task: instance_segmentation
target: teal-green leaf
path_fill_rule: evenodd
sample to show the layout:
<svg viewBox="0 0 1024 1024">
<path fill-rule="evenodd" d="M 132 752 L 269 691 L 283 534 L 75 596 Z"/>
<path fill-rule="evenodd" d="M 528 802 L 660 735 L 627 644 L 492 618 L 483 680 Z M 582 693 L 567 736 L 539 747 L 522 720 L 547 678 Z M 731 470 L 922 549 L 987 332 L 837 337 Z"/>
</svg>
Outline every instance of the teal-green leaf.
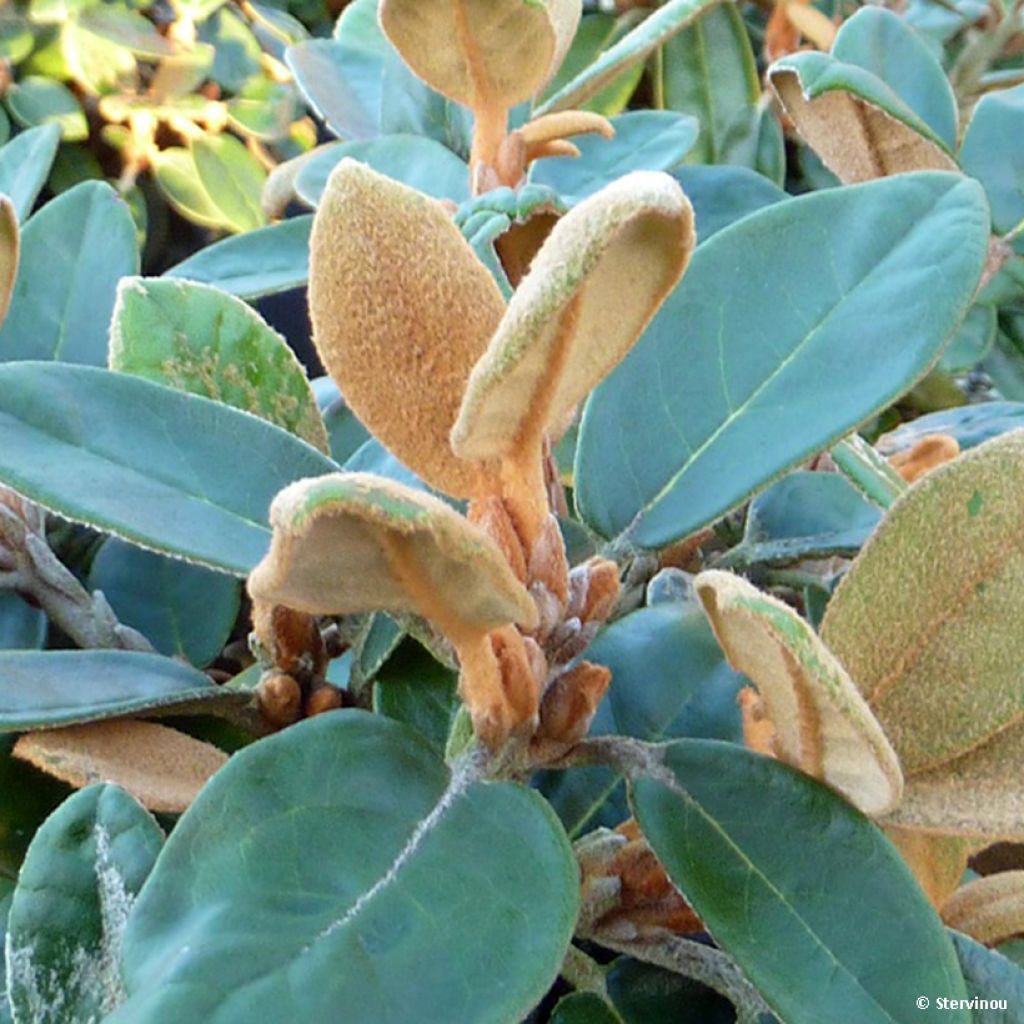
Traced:
<svg viewBox="0 0 1024 1024">
<path fill-rule="evenodd" d="M 139 257 L 135 226 L 127 206 L 105 182 L 82 182 L 49 202 L 27 222 L 21 233 L 21 258 L 10 311 L 0 330 L 0 360 L 51 359 L 63 362 L 104 365 L 106 361 L 107 333 L 119 278 L 138 271 Z"/>
<path fill-rule="evenodd" d="M 215 685 L 207 675 L 176 659 L 146 653 L 108 650 L 69 651 L 0 651 L 0 733 L 45 729 L 117 717 L 168 714 L 229 714 L 245 703 L 245 696 Z"/>
<path fill-rule="evenodd" d="M 994 231 L 1001 233 L 1008 232 L 1024 220 L 1024 84 L 1013 88 L 986 93 L 976 105 L 961 146 L 960 159 L 964 171 L 980 180 L 986 191 L 991 206 Z"/>
<path fill-rule="evenodd" d="M 230 576 L 151 552 L 111 537 L 104 544 L 92 562 L 88 579 L 89 590 L 101 590 L 122 623 L 139 631 L 164 655 L 180 657 L 199 667 L 206 666 L 218 656 L 227 642 L 238 615 L 240 600 L 240 584 Z"/>
<path fill-rule="evenodd" d="M 46 637 L 47 627 L 47 619 L 45 613 L 39 608 L 33 607 L 14 592 L 8 591 L 0 594 L 0 650 L 34 650 L 42 647 Z"/>
<path fill-rule="evenodd" d="M 279 426 L 326 452 L 328 445 L 326 430 L 303 367 L 285 341 L 246 303 L 213 287 L 192 281 L 134 277 L 121 280 L 110 330 L 109 368 L 206 397 L 251 413 Z"/>
<path fill-rule="evenodd" d="M 902 17 L 883 7 L 868 6 L 860 9 L 840 26 L 831 52 L 835 59 L 864 69 L 888 85 L 931 129 L 951 151 L 955 149 L 957 138 L 957 106 L 952 87 L 938 59 L 923 39 Z"/>
<path fill-rule="evenodd" d="M 225 215 L 214 203 L 202 184 L 192 151 L 182 147 L 168 147 L 152 157 L 152 168 L 156 184 L 172 207 L 188 220 L 201 226 L 221 229 L 229 227 Z"/>
<path fill-rule="evenodd" d="M 307 283 L 309 272 L 309 238 L 313 215 L 303 215 L 240 235 L 227 238 L 202 249 L 165 272 L 166 276 L 208 284 L 244 299 L 253 299 L 299 287 Z"/>
<path fill-rule="evenodd" d="M 176 826 L 130 916 L 121 959 L 129 1000 L 108 1022 L 345 1020 L 347 1024 L 477 1024 L 519 1021 L 556 978 L 578 911 L 578 874 L 567 839 L 547 804 L 534 792 L 511 782 L 478 782 L 461 772 L 453 776 L 424 739 L 403 725 L 355 710 L 318 716 L 240 751 L 209 783 Z"/>
<path fill-rule="evenodd" d="M 238 233 L 265 226 L 267 219 L 260 202 L 261 189 L 266 178 L 265 170 L 239 139 L 227 134 L 217 136 L 205 135 L 194 140 L 191 148 L 200 182 L 213 205 L 219 210 L 230 229 Z"/>
<path fill-rule="evenodd" d="M 0 191 L 11 199 L 17 213 L 19 222 L 23 223 L 31 211 L 37 197 L 49 174 L 61 137 L 60 128 L 53 124 L 44 124 L 20 133 L 0 148 Z"/>
<path fill-rule="evenodd" d="M 919 173 L 814 193 L 757 211 L 697 248 L 685 277 L 622 365 L 593 393 L 583 415 L 575 467 L 575 499 L 586 522 L 605 538 L 623 535 L 640 546 L 657 547 L 681 538 L 729 511 L 781 473 L 845 435 L 910 388 L 926 372 L 964 316 L 977 286 L 988 245 L 987 203 L 978 183 L 948 173 Z"/>
<path fill-rule="evenodd" d="M 691 116 L 668 111 L 646 110 L 629 112 L 610 119 L 616 131 L 615 137 L 609 140 L 599 135 L 586 135 L 575 138 L 573 142 L 581 152 L 579 157 L 555 157 L 538 160 L 532 166 L 530 176 L 531 184 L 547 186 L 569 203 L 578 202 L 633 170 L 667 171 L 679 165 L 698 137 L 698 122 Z"/>
<path fill-rule="evenodd" d="M 951 374 L 965 373 L 975 367 L 990 351 L 994 343 L 997 331 L 997 311 L 994 306 L 976 303 L 969 311 L 950 343 L 942 354 L 938 367 L 943 372 Z"/>
<path fill-rule="evenodd" d="M 681 185 L 694 210 L 698 244 L 703 243 L 720 230 L 751 213 L 789 198 L 785 192 L 762 175 L 743 167 L 725 165 L 717 166 L 690 165 L 678 168 L 671 173 Z"/>
<path fill-rule="evenodd" d="M 0 482 L 67 518 L 152 549 L 245 577 L 269 549 L 268 507 L 275 494 L 294 479 L 337 471 L 337 464 L 296 437 L 248 413 L 130 376 L 88 367 L 38 363 L 0 364 Z"/>
<path fill-rule="evenodd" d="M 829 789 L 783 764 L 733 745 L 683 739 L 664 748 L 658 767 L 632 782 L 631 799 L 640 827 L 666 870 L 721 947 L 732 956 L 782 1020 L 790 1024 L 906 1024 L 932 1020 L 971 1024 L 968 1010 L 918 1009 L 915 1000 L 922 994 L 958 999 L 966 995 L 954 950 L 937 915 L 895 848 L 875 826 Z"/>
<path fill-rule="evenodd" d="M 350 54 L 341 43 L 333 39 L 312 39 L 289 46 L 284 57 L 306 99 L 313 109 L 336 135 L 350 140 L 371 139 L 380 133 L 379 85 L 380 57 L 370 50 L 352 47 Z"/>
<path fill-rule="evenodd" d="M 163 844 L 163 833 L 153 817 L 124 790 L 112 784 L 96 784 L 72 795 L 44 822 L 31 843 L 12 899 L 7 935 L 8 995 L 17 1021 L 34 1024 L 59 1021 L 63 1024 L 89 1024 L 115 1009 L 124 996 L 117 962 L 126 922 L 133 903 Z"/>
<path fill-rule="evenodd" d="M 1024 402 L 985 402 L 966 405 L 926 415 L 904 424 L 881 437 L 877 444 L 878 449 L 887 456 L 909 448 L 924 436 L 937 433 L 949 434 L 957 440 L 962 451 L 971 448 L 1008 431 L 1024 427 Z"/>
<path fill-rule="evenodd" d="M 5 102 L 14 121 L 22 127 L 29 128 L 52 123 L 59 127 L 64 142 L 82 141 L 88 138 L 89 131 L 84 111 L 75 95 L 63 84 L 51 78 L 34 75 L 25 77 L 10 87 L 5 96 Z"/>
<path fill-rule="evenodd" d="M 551 1014 L 550 1024 L 623 1024 L 623 1019 L 609 1002 L 593 992 L 574 992 L 560 1000 Z"/>
<path fill-rule="evenodd" d="M 965 935 L 954 931 L 949 931 L 959 959 L 969 995 L 974 999 L 998 1003 L 998 1006 L 985 1008 L 980 1006 L 973 1012 L 973 1024 L 1020 1024 L 1024 1019 L 1024 969 L 995 950 L 989 949 Z"/>
</svg>

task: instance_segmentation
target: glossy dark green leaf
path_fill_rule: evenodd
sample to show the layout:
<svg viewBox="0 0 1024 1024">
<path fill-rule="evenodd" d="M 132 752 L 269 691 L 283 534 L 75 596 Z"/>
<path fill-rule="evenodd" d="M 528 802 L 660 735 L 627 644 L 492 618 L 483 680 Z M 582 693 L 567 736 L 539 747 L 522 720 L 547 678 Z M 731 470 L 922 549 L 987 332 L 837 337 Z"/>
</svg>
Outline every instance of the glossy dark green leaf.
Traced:
<svg viewBox="0 0 1024 1024">
<path fill-rule="evenodd" d="M 198 251 L 166 272 L 166 276 L 209 284 L 242 298 L 253 299 L 298 287 L 307 283 L 309 270 L 309 236 L 312 224 L 312 215 L 304 215 L 237 236 L 224 239 Z"/>
<path fill-rule="evenodd" d="M 762 175 L 743 167 L 691 165 L 675 169 L 672 174 L 683 188 L 694 209 L 698 244 L 705 242 L 720 230 L 740 219 L 765 207 L 790 198 L 785 192 Z"/>
<path fill-rule="evenodd" d="M 110 537 L 93 560 L 88 579 L 89 589 L 102 591 L 120 621 L 142 633 L 161 654 L 180 657 L 199 667 L 207 665 L 219 655 L 230 635 L 239 611 L 240 589 L 237 581 L 221 573 L 151 552 Z"/>
<path fill-rule="evenodd" d="M 551 1014 L 550 1024 L 623 1024 L 623 1019 L 611 1004 L 595 993 L 583 992 L 575 992 L 561 999 Z"/>
<path fill-rule="evenodd" d="M 658 770 L 632 782 L 631 799 L 640 827 L 670 875 L 720 945 L 736 962 L 786 1024 L 899 1024 L 935 1020 L 971 1024 L 968 1010 L 920 1010 L 914 1001 L 924 993 L 962 999 L 966 994 L 953 948 L 938 917 L 899 854 L 879 830 L 832 791 L 774 759 L 762 757 L 737 746 L 687 739 L 665 747 Z M 807 856 L 808 837 L 813 837 L 815 855 Z"/>
<path fill-rule="evenodd" d="M 869 502 L 839 473 L 796 471 L 783 478 L 753 500 L 749 509 L 742 542 L 723 556 L 719 564 L 730 567 L 791 562 L 809 558 L 821 558 L 837 555 L 850 556 L 856 553 L 881 519 L 881 510 Z"/>
<path fill-rule="evenodd" d="M 976 105 L 961 146 L 960 161 L 964 171 L 982 182 L 991 205 L 993 228 L 998 233 L 1008 232 L 1024 220 L 1024 84 L 1013 88 L 986 93 Z"/>
<path fill-rule="evenodd" d="M 836 60 L 865 69 L 888 85 L 935 133 L 949 149 L 955 149 L 957 136 L 957 114 L 956 99 L 948 79 L 939 61 L 925 42 L 902 17 L 883 7 L 864 7 L 842 23 L 831 51 Z"/>
<path fill-rule="evenodd" d="M 75 793 L 43 823 L 29 848 L 12 901 L 7 933 L 8 993 L 18 1022 L 60 1021 L 64 1024 L 86 1024 L 113 1010 L 124 997 L 117 959 L 130 909 L 163 844 L 163 833 L 153 817 L 124 790 L 112 784 L 97 784 Z"/>
<path fill-rule="evenodd" d="M 731 1004 L 721 996 L 691 980 L 680 975 L 628 957 L 621 957 L 611 965 L 607 978 L 608 991 L 616 1008 L 626 1024 L 735 1024 L 735 1012 Z"/>
<path fill-rule="evenodd" d="M 1024 403 L 995 401 L 958 407 L 922 416 L 882 436 L 876 445 L 886 456 L 908 448 L 925 436 L 938 433 L 949 434 L 957 440 L 962 450 L 974 447 L 994 437 L 1024 426 Z"/>
<path fill-rule="evenodd" d="M 608 140 L 599 135 L 582 136 L 573 140 L 581 154 L 578 158 L 558 157 L 539 160 L 532 165 L 530 177 L 532 183 L 547 186 L 568 202 L 573 203 L 585 198 L 611 182 L 632 171 L 640 169 L 666 171 L 676 167 L 684 158 L 697 139 L 698 124 L 695 118 L 668 111 L 632 111 L 611 119 L 616 131 L 615 138 Z"/>
<path fill-rule="evenodd" d="M 192 142 L 192 151 L 200 182 L 215 207 L 219 210 L 228 226 L 237 233 L 265 226 L 267 219 L 260 202 L 261 189 L 267 172 L 241 141 L 227 133 L 216 136 L 203 135 Z"/>
<path fill-rule="evenodd" d="M 300 197 L 313 206 L 319 203 L 330 174 L 343 158 L 351 158 L 366 164 L 378 172 L 434 197 L 449 199 L 460 203 L 469 197 L 469 170 L 467 164 L 450 150 L 433 139 L 402 134 L 393 134 L 370 140 L 345 143 L 327 148 L 304 164 L 295 181 L 295 187 Z"/>
<path fill-rule="evenodd" d="M 0 331 L 0 359 L 51 359 L 63 362 L 104 365 L 106 361 L 107 333 L 119 278 L 138 271 L 139 256 L 134 223 L 126 205 L 105 182 L 84 182 L 47 203 L 24 227 L 21 234 L 21 256 L 11 307 Z"/>
<path fill-rule="evenodd" d="M 950 935 L 957 953 L 969 996 L 979 1001 L 973 1013 L 973 1024 L 1020 1024 L 1024 1019 L 1024 969 L 995 950 L 988 949 L 965 935 L 951 930 Z M 983 1007 L 982 1001 L 1000 1004 L 995 1007 Z"/>
<path fill-rule="evenodd" d="M 0 593 L 0 650 L 31 650 L 41 648 L 46 638 L 47 626 L 46 615 L 41 609 L 34 607 L 13 592 Z"/>
<path fill-rule="evenodd" d="M 0 481 L 61 515 L 150 548 L 240 576 L 247 575 L 269 548 L 268 508 L 275 494 L 293 480 L 335 471 L 338 465 L 302 441 L 263 420 L 221 404 L 126 375 L 93 368 L 41 363 L 0 364 L 0 426 L 5 440 L 0 458 Z"/>
<path fill-rule="evenodd" d="M 60 129 L 57 125 L 47 124 L 21 132 L 0 149 L 0 192 L 10 197 L 21 223 L 26 220 L 48 175 L 60 141 Z"/>
<path fill-rule="evenodd" d="M 375 678 L 387 661 L 397 649 L 405 634 L 403 630 L 393 618 L 385 613 L 379 612 L 371 616 L 366 628 L 355 645 L 356 664 L 353 673 L 359 681 L 364 682 Z"/>
<path fill-rule="evenodd" d="M 747 679 L 730 669 L 698 603 L 668 603 L 636 611 L 608 626 L 584 653 L 587 660 L 611 668 L 612 683 L 591 724 L 590 735 L 624 735 L 655 742 L 687 735 L 735 740 L 741 736 L 736 695 Z M 541 785 L 573 837 L 599 825 L 614 826 L 628 816 L 622 775 L 609 768 L 599 766 L 543 775 Z"/>
<path fill-rule="evenodd" d="M 198 1020 L 345 1020 L 351 1024 L 407 1024 L 411 1013 L 420 1024 L 519 1021 L 555 980 L 578 910 L 578 875 L 565 834 L 540 796 L 516 784 L 455 778 L 416 732 L 380 716 L 343 710 L 315 717 L 239 752 L 209 783 L 176 826 L 130 916 L 121 963 L 130 999 L 109 1022 Z"/>
<path fill-rule="evenodd" d="M 63 84 L 51 78 L 33 75 L 25 77 L 10 87 L 5 96 L 6 105 L 14 121 L 22 127 L 29 128 L 51 123 L 58 125 L 63 140 L 67 142 L 82 141 L 88 137 L 88 127 L 84 111 L 74 94 Z"/>
<path fill-rule="evenodd" d="M 237 694 L 216 686 L 206 675 L 176 659 L 136 652 L 104 650 L 76 651 L 0 651 L 0 732 L 7 733 L 50 728 L 115 717 L 161 714 L 226 714 L 246 702 Z"/>
<path fill-rule="evenodd" d="M 815 193 L 759 210 L 697 248 L 685 277 L 622 365 L 594 392 L 583 414 L 575 471 L 575 501 L 588 524 L 605 538 L 623 535 L 640 546 L 657 547 L 687 535 L 730 510 L 782 472 L 845 435 L 900 395 L 926 372 L 966 312 L 975 291 L 987 249 L 987 207 L 978 184 L 945 173 L 921 173 Z M 736 302 L 737 281 L 745 281 L 744 302 Z"/>
<path fill-rule="evenodd" d="M 374 689 L 374 710 L 415 729 L 428 740 L 439 755 L 443 754 L 452 723 L 460 705 L 457 693 L 457 673 L 438 663 L 419 645 L 408 640 L 384 665 L 377 674 Z"/>
</svg>

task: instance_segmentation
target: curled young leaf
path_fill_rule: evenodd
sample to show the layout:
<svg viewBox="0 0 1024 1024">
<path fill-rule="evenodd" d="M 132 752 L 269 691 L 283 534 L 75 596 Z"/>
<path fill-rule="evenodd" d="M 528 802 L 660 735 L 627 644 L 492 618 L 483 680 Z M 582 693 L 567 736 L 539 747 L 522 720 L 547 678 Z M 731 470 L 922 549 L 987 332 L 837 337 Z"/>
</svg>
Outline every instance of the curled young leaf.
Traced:
<svg viewBox="0 0 1024 1024">
<path fill-rule="evenodd" d="M 947 925 L 970 936 L 981 943 L 991 946 L 1024 932 L 1024 870 L 1011 870 L 976 879 L 966 884 L 951 896 L 942 908 L 942 917 Z"/>
<path fill-rule="evenodd" d="M 1014 431 L 973 449 L 926 475 L 897 500 L 855 561 L 830 602 L 821 629 L 822 638 L 857 683 L 894 746 L 906 775 L 916 774 L 968 753 L 1021 718 L 1024 705 L 1024 679 L 1019 668 L 1024 657 L 1024 635 L 1019 626 L 1024 610 L 1024 431 Z"/>
<path fill-rule="evenodd" d="M 433 88 L 457 102 L 476 110 L 497 106 L 507 110 L 537 93 L 553 77 L 574 37 L 582 10 L 581 0 L 382 0 L 379 13 L 381 27 L 409 66 Z"/>
<path fill-rule="evenodd" d="M 20 247 L 20 236 L 16 210 L 8 196 L 0 195 L 0 324 L 2 324 L 9 308 L 17 275 Z"/>
<path fill-rule="evenodd" d="M 686 268 L 695 240 L 692 208 L 677 183 L 665 174 L 637 171 L 613 183 L 575 207 L 553 227 L 514 296 L 484 355 L 473 369 L 451 437 L 453 450 L 466 460 L 502 460 L 515 467 L 505 478 L 535 474 L 542 437 L 624 358 Z"/>
<path fill-rule="evenodd" d="M 885 83 L 860 67 L 839 61 L 827 54 L 805 52 L 778 61 L 769 70 L 769 81 L 799 133 L 843 183 L 850 184 L 884 176 L 918 170 L 957 170 L 957 165 L 939 136 Z"/>
<path fill-rule="evenodd" d="M 15 745 L 13 755 L 78 789 L 100 781 L 112 782 L 120 786 L 151 811 L 177 813 L 185 811 L 204 785 L 227 760 L 227 756 L 214 746 L 162 725 L 144 721 L 119 719 L 24 734 Z"/>
<path fill-rule="evenodd" d="M 348 158 L 332 173 L 314 222 L 311 240 L 310 305 L 316 348 L 351 409 L 388 449 L 431 486 L 460 498 L 478 494 L 484 468 L 462 461 L 452 453 L 448 440 L 469 374 L 501 319 L 505 304 L 496 283 L 439 203 Z"/>
<path fill-rule="evenodd" d="M 856 686 L 805 620 L 780 601 L 761 592 L 740 577 L 720 571 L 706 571 L 697 576 L 695 586 L 714 631 L 732 668 L 747 675 L 758 689 L 775 730 L 774 747 L 780 759 L 834 787 L 867 814 L 884 814 L 898 803 L 902 789 L 902 777 L 897 757 Z"/>
</svg>

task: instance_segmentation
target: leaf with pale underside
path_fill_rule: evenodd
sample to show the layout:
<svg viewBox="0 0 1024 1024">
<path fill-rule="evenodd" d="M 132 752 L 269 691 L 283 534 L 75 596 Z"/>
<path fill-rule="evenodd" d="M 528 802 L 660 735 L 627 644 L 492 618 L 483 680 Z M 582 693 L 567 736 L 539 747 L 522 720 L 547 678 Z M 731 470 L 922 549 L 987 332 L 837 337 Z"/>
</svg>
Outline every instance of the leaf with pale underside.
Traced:
<svg viewBox="0 0 1024 1024">
<path fill-rule="evenodd" d="M 485 354 L 473 369 L 452 438 L 454 452 L 468 459 L 485 460 L 505 456 L 524 436 L 538 437 L 549 424 L 562 418 L 623 359 L 684 271 L 695 243 L 692 208 L 676 182 L 667 175 L 638 171 L 611 184 L 577 206 L 555 225 L 517 290 Z"/>
<path fill-rule="evenodd" d="M 769 70 L 769 81 L 798 132 L 845 185 L 893 174 L 922 170 L 954 170 L 958 167 L 943 141 L 888 85 L 863 68 L 840 61 L 827 54 L 805 52 L 777 61 Z"/>
<path fill-rule="evenodd" d="M 270 553 L 250 576 L 249 589 L 254 598 L 314 614 L 356 613 L 377 610 L 417 612 L 442 624 L 452 620 L 472 629 L 488 629 L 514 621 L 529 628 L 535 624 L 536 610 L 531 598 L 512 573 L 496 546 L 478 529 L 444 503 L 430 495 L 372 474 L 344 473 L 300 481 L 280 492 L 270 509 L 274 535 Z"/>
<path fill-rule="evenodd" d="M 948 900 L 942 909 L 942 916 L 946 924 L 987 945 L 994 945 L 1024 932 L 1024 870 L 1010 870 L 973 880 L 962 887 Z"/>
<path fill-rule="evenodd" d="M 552 78 L 573 39 L 582 10 L 579 0 L 382 0 L 379 13 L 381 27 L 410 68 L 433 88 L 465 106 L 476 108 L 498 105 L 507 109 L 533 96 Z"/>
<path fill-rule="evenodd" d="M 1024 431 L 1014 431 L 976 448 L 922 478 L 897 501 L 855 561 L 831 601 L 822 624 L 821 637 L 857 683 L 899 755 L 905 774 L 915 774 L 967 753 L 1024 716 L 1024 635 L 1019 626 L 1024 609 Z"/>
<path fill-rule="evenodd" d="M 113 720 L 25 734 L 16 742 L 13 753 L 42 771 L 80 789 L 97 782 L 106 781 L 118 784 L 152 812 L 181 813 L 187 808 L 203 786 L 227 760 L 227 756 L 214 746 L 162 725 L 136 720 Z"/>
<path fill-rule="evenodd" d="M 16 281 L 20 247 L 20 236 L 16 211 L 10 199 L 4 195 L 0 197 L 0 325 L 7 314 Z"/>
<path fill-rule="evenodd" d="M 448 441 L 470 372 L 499 323 L 506 305 L 494 280 L 446 212 L 435 201 L 352 160 L 344 160 L 332 174 L 315 218 L 311 241 L 310 307 L 317 350 L 353 412 L 393 454 L 431 486 L 460 498 L 476 494 L 481 469 L 454 456 Z"/>
<path fill-rule="evenodd" d="M 829 784 L 867 814 L 885 813 L 899 802 L 903 779 L 896 756 L 858 689 L 810 626 L 789 607 L 732 573 L 707 571 L 696 577 L 695 586 L 716 635 L 733 669 L 747 675 L 758 689 L 775 730 L 774 744 L 780 759 Z"/>
</svg>

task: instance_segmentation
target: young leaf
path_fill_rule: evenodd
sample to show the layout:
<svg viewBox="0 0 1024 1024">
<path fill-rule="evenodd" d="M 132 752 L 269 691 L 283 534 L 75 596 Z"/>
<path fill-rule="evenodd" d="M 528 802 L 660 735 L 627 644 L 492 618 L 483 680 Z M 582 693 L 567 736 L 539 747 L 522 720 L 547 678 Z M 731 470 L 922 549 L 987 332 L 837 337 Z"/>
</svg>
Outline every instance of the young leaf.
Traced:
<svg viewBox="0 0 1024 1024">
<path fill-rule="evenodd" d="M 1019 718 L 1024 704 L 1024 685 L 1019 670 L 1024 641 L 1016 621 L 1024 612 L 1024 555 L 1016 541 L 1024 527 L 1024 431 L 1016 431 L 974 449 L 923 478 L 897 501 L 862 551 L 830 601 L 822 626 L 822 638 L 860 687 L 893 744 L 907 773 L 915 773 L 965 754 Z"/>
<path fill-rule="evenodd" d="M 312 718 L 236 754 L 179 821 L 129 919 L 122 962 L 129 1000 L 108 1024 L 150 1020 L 345 1020 L 351 1024 L 407 1024 L 411 1013 L 420 1024 L 481 1024 L 522 1019 L 555 979 L 576 922 L 579 878 L 565 834 L 540 796 L 510 782 L 479 782 L 459 771 L 454 776 L 416 732 L 380 716 L 345 710 Z"/>
<path fill-rule="evenodd" d="M 0 149 L 0 192 L 8 196 L 15 207 L 19 222 L 23 223 L 27 218 L 48 175 L 60 142 L 60 128 L 54 124 L 47 124 L 21 132 Z"/>
<path fill-rule="evenodd" d="M 125 996 L 118 966 L 124 930 L 131 908 L 164 843 L 159 824 L 127 793 L 115 785 L 99 783 L 69 797 L 39 828 L 30 846 L 12 899 L 7 938 L 8 996 L 17 1021 L 96 1021 L 115 1009 Z"/>
<path fill-rule="evenodd" d="M 5 360 L 46 359 L 95 365 L 105 365 L 107 331 L 115 299 L 116 284 L 123 275 L 138 273 L 139 257 L 135 226 L 127 206 L 105 182 L 82 182 L 52 200 L 28 221 L 21 233 L 21 255 L 11 308 L 0 332 L 0 358 Z"/>
<path fill-rule="evenodd" d="M 573 39 L 581 12 L 580 0 L 467 0 L 454 4 L 432 0 L 381 0 L 380 25 L 407 64 L 435 90 L 474 110 L 499 106 L 507 110 L 532 97 L 551 79 Z"/>
<path fill-rule="evenodd" d="M 0 326 L 2 326 L 8 311 L 17 276 L 20 246 L 20 236 L 16 211 L 10 199 L 5 195 L 0 195 Z"/>
<path fill-rule="evenodd" d="M 945 143 L 887 84 L 855 64 L 847 64 L 828 54 L 805 52 L 777 61 L 769 70 L 769 79 L 786 113 L 792 118 L 799 133 L 843 183 L 849 184 L 910 171 L 958 169 Z"/>
<path fill-rule="evenodd" d="M 203 135 L 192 142 L 192 152 L 199 179 L 210 200 L 230 229 L 237 232 L 243 232 L 264 226 L 268 221 L 260 203 L 260 194 L 267 172 L 239 139 L 227 134 L 216 135 Z"/>
<path fill-rule="evenodd" d="M 285 341 L 247 304 L 216 289 L 192 282 L 131 277 L 121 281 L 110 331 L 109 368 L 227 404 L 251 413 L 292 432 L 323 452 L 329 450 L 326 430 L 303 367 Z"/>
<path fill-rule="evenodd" d="M 807 622 L 786 605 L 733 574 L 707 570 L 696 577 L 694 585 L 718 639 L 732 667 L 750 678 L 760 693 L 774 729 L 774 744 L 778 758 L 832 786 L 866 814 L 881 815 L 897 805 L 902 791 L 902 776 L 896 755 L 859 691 Z"/>
<path fill-rule="evenodd" d="M 987 945 L 995 945 L 1024 932 L 1024 870 L 1008 870 L 970 881 L 953 894 L 942 907 L 942 916 L 947 925 Z"/>
<path fill-rule="evenodd" d="M 790 467 L 837 440 L 903 393 L 930 366 L 966 311 L 977 286 L 988 245 L 987 209 L 980 186 L 957 175 L 919 174 L 813 193 L 759 210 L 697 248 L 686 275 L 623 364 L 593 393 L 582 418 L 575 467 L 575 499 L 587 523 L 603 537 L 625 534 L 637 545 L 658 547 L 689 534 L 727 512 Z M 744 302 L 736 301 L 736 280 L 747 282 Z M 959 240 L 954 248 L 941 241 L 953 235 Z"/>
<path fill-rule="evenodd" d="M 335 471 L 338 465 L 294 436 L 262 420 L 222 404 L 136 378 L 95 368 L 39 363 L 0 364 L 0 420 L 5 438 L 0 458 L 0 481 L 19 493 L 73 521 L 82 522 L 140 545 L 236 575 L 246 575 L 265 553 L 271 539 L 266 513 L 275 494 L 294 479 Z"/>
<path fill-rule="evenodd" d="M 478 493 L 480 469 L 452 454 L 448 439 L 471 370 L 500 321 L 505 304 L 495 282 L 446 213 L 434 200 L 348 159 L 333 172 L 314 222 L 311 244 L 310 305 L 315 341 L 324 364 L 336 381 L 348 405 L 382 443 L 432 487 L 460 498 Z"/>
<path fill-rule="evenodd" d="M 15 744 L 14 755 L 76 788 L 83 788 L 99 780 L 113 782 L 124 789 L 150 810 L 168 813 L 183 813 L 204 785 L 227 761 L 227 756 L 216 747 L 157 723 L 123 719 L 70 726 L 57 730 L 26 733 Z"/>
<path fill-rule="evenodd" d="M 823 1021 L 856 1021 L 860 1024 L 893 1024 L 925 1017 L 914 1006 L 921 992 L 943 993 L 953 1000 L 965 997 L 964 985 L 951 944 L 939 920 L 897 852 L 871 823 L 822 785 L 778 762 L 731 745 L 686 739 L 667 746 L 653 770 L 632 783 L 632 804 L 643 832 L 672 879 L 718 943 L 734 960 L 786 1024 L 819 1024 Z M 970 1024 L 968 1009 L 942 1010 L 941 1019 Z M 806 857 L 808 836 L 816 837 L 818 855 Z"/>
</svg>

